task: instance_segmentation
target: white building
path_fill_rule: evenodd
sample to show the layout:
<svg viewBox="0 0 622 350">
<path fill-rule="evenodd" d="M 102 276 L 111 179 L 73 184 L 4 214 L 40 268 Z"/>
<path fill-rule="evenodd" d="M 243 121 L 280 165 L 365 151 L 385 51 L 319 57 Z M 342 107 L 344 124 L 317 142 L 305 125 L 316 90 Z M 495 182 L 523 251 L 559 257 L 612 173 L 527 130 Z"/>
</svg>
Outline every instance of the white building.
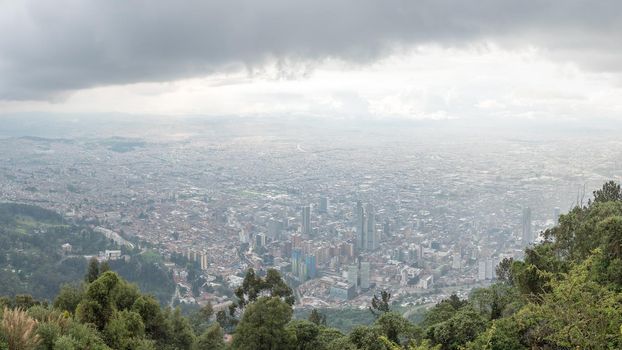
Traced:
<svg viewBox="0 0 622 350">
<path fill-rule="evenodd" d="M 104 258 L 107 260 L 119 260 L 121 257 L 121 251 L 119 250 L 105 250 L 104 254 Z"/>
<path fill-rule="evenodd" d="M 433 275 L 425 275 L 424 277 L 423 275 L 419 281 L 419 285 L 418 283 L 419 288 L 424 289 L 430 289 L 433 284 Z"/>
</svg>

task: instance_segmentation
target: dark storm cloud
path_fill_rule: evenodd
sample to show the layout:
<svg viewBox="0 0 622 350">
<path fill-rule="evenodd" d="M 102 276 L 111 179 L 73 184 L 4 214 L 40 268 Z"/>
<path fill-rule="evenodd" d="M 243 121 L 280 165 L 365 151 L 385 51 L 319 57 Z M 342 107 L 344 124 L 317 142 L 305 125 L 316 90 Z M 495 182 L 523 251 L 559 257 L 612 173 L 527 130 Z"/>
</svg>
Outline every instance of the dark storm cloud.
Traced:
<svg viewBox="0 0 622 350">
<path fill-rule="evenodd" d="M 241 65 L 248 67 L 260 66 L 269 60 L 289 59 L 312 62 L 329 56 L 366 63 L 390 52 L 393 47 L 430 43 L 452 46 L 463 46 L 481 40 L 491 40 L 502 46 L 517 47 L 532 45 L 545 48 L 555 59 L 575 61 L 595 69 L 616 70 L 621 69 L 622 1 L 575 1 L 431 0 L 311 0 L 307 1 L 277 0 L 173 1 L 157 0 L 131 1 L 101 0 L 0 1 L 0 99 L 33 99 L 50 98 L 67 91 L 94 86 L 151 81 L 162 81 L 207 74 Z"/>
</svg>

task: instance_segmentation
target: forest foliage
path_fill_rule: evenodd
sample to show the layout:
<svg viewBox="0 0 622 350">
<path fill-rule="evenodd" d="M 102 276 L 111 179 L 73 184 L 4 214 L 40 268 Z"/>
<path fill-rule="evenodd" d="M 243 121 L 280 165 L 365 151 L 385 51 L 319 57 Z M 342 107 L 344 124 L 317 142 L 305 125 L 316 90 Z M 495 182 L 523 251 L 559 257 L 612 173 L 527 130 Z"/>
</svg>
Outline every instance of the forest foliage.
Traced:
<svg viewBox="0 0 622 350">
<path fill-rule="evenodd" d="M 20 294 L 29 294 L 37 298 L 51 300 L 58 294 L 62 285 L 80 281 L 86 272 L 86 262 L 85 255 L 95 255 L 107 249 L 119 249 L 130 257 L 129 261 L 121 260 L 109 262 L 110 267 L 125 278 L 138 284 L 142 290 L 150 292 L 163 302 L 169 299 L 174 289 L 172 277 L 162 263 L 153 262 L 148 253 L 128 250 L 124 247 L 118 247 L 115 243 L 93 230 L 90 226 L 64 220 L 60 214 L 37 206 L 13 203 L 0 203 L 0 283 L 0 295 L 13 296 Z M 61 246 L 68 242 L 72 247 L 71 253 L 63 253 Z"/>
</svg>

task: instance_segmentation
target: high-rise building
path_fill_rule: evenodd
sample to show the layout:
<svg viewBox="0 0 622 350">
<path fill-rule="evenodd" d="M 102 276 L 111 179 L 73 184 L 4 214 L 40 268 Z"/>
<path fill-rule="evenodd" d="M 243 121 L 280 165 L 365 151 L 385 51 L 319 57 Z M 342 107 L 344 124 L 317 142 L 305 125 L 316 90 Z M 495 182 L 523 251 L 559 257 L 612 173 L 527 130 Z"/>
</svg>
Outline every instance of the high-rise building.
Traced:
<svg viewBox="0 0 622 350">
<path fill-rule="evenodd" d="M 349 284 L 353 285 L 355 288 L 359 286 L 358 279 L 358 266 L 356 265 L 350 265 L 349 267 L 348 265 L 347 275 L 347 279 Z"/>
<path fill-rule="evenodd" d="M 282 222 L 274 219 L 270 219 L 267 226 L 268 228 L 268 235 L 271 239 L 276 240 L 280 239 L 281 233 L 282 229 L 283 231 L 283 226 Z"/>
<path fill-rule="evenodd" d="M 486 260 L 485 273 L 485 277 L 487 280 L 491 280 L 493 279 L 494 267 L 493 260 L 492 258 L 488 258 Z"/>
<path fill-rule="evenodd" d="M 310 280 L 317 277 L 317 273 L 316 256 L 314 255 L 307 255 L 305 258 L 306 270 L 307 276 Z"/>
<path fill-rule="evenodd" d="M 318 210 L 320 214 L 321 213 L 327 213 L 328 211 L 328 198 L 326 197 L 320 197 Z"/>
<path fill-rule="evenodd" d="M 264 233 L 260 233 L 255 236 L 255 247 L 257 248 L 262 247 L 266 245 L 266 236 Z"/>
<path fill-rule="evenodd" d="M 294 248 L 300 248 L 302 245 L 302 235 L 300 234 L 292 234 L 290 237 L 293 249 Z"/>
<path fill-rule="evenodd" d="M 291 262 L 292 268 L 292 273 L 297 276 L 299 272 L 302 259 L 302 251 L 299 249 L 294 249 L 292 252 Z"/>
<path fill-rule="evenodd" d="M 452 268 L 458 270 L 462 269 L 461 268 L 461 258 L 460 253 L 456 252 L 455 252 L 452 257 Z"/>
<path fill-rule="evenodd" d="M 486 278 L 486 261 L 482 259 L 478 261 L 478 281 L 484 281 Z"/>
<path fill-rule="evenodd" d="M 298 266 L 298 271 L 297 275 L 300 281 L 303 282 L 307 280 L 308 275 L 307 270 L 307 266 L 305 262 L 303 260 Z"/>
<path fill-rule="evenodd" d="M 365 211 L 363 205 L 361 201 L 357 201 L 356 213 L 357 219 L 356 223 L 357 223 L 356 229 L 357 239 L 357 250 L 361 251 L 366 249 L 367 239 L 366 240 L 367 228 L 367 223 L 365 220 Z"/>
<path fill-rule="evenodd" d="M 199 254 L 199 261 L 201 270 L 207 270 L 208 266 L 208 257 L 206 252 L 204 251 Z"/>
<path fill-rule="evenodd" d="M 386 219 L 383 225 L 383 233 L 385 237 L 387 237 L 391 236 L 391 225 L 389 221 L 387 220 Z"/>
<path fill-rule="evenodd" d="M 367 224 L 367 232 L 366 236 L 367 242 L 365 246 L 366 250 L 373 250 L 377 249 L 378 245 L 378 240 L 376 227 L 375 222 L 375 215 L 373 205 L 367 204 L 366 208 Z"/>
<path fill-rule="evenodd" d="M 532 225 L 531 210 L 529 207 L 525 207 L 524 209 L 523 207 L 522 220 L 522 240 L 524 245 L 528 245 L 532 243 L 534 239 L 532 229 Z"/>
<path fill-rule="evenodd" d="M 368 262 L 361 262 L 360 267 L 360 287 L 363 289 L 368 289 L 370 286 L 370 263 Z"/>
<path fill-rule="evenodd" d="M 302 225 L 301 230 L 303 234 L 309 235 L 312 233 L 311 230 L 311 217 L 310 219 L 311 214 L 311 210 L 310 206 L 303 206 L 302 211 Z"/>
</svg>

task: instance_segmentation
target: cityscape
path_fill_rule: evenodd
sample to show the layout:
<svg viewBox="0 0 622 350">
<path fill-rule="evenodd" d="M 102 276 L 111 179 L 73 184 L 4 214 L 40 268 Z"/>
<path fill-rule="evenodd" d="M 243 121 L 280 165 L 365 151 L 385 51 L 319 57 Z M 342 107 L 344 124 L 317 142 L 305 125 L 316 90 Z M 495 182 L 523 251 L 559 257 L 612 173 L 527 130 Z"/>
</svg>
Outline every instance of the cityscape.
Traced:
<svg viewBox="0 0 622 350">
<path fill-rule="evenodd" d="M 297 297 L 294 308 L 366 308 L 375 293 L 388 289 L 403 308 L 430 306 L 454 293 L 465 298 L 471 290 L 495 282 L 497 264 L 505 258 L 522 259 L 523 248 L 540 241 L 542 232 L 556 224 L 559 217 L 577 204 L 586 203 L 592 191 L 607 179 L 619 176 L 622 153 L 615 137 L 595 144 L 588 138 L 542 140 L 535 137 L 513 138 L 493 134 L 484 140 L 463 134 L 451 135 L 453 142 L 425 127 L 366 129 L 362 127 L 353 135 L 348 125 L 328 131 L 321 128 L 268 128 L 266 121 L 248 121 L 249 127 L 258 130 L 253 135 L 231 131 L 230 122 L 222 121 L 203 129 L 195 127 L 182 138 L 159 137 L 139 138 L 115 136 L 65 138 L 9 136 L 0 141 L 0 201 L 35 204 L 61 213 L 65 220 L 84 222 L 121 246 L 151 247 L 164 257 L 178 286 L 173 297 L 176 303 L 204 305 L 210 303 L 217 309 L 224 309 L 233 303 L 232 291 L 241 284 L 248 267 L 262 274 L 268 269 L 278 269 Z M 174 261 L 179 256 L 197 264 L 206 283 L 193 291 L 185 266 Z M 98 259 L 121 259 L 120 252 L 106 251 Z"/>
</svg>

